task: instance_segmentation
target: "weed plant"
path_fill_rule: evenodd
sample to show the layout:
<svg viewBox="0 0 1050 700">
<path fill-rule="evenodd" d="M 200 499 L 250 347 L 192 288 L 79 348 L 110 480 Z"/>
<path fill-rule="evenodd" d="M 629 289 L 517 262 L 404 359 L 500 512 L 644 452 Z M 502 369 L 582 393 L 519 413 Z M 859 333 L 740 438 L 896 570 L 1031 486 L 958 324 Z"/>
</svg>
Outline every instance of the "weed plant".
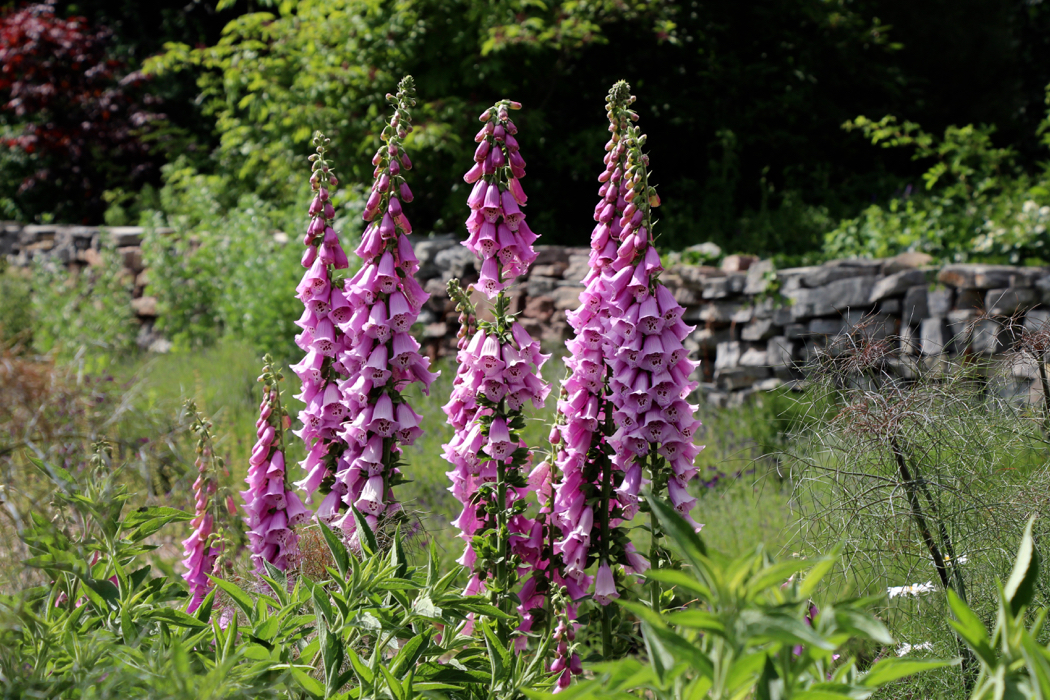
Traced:
<svg viewBox="0 0 1050 700">
<path fill-rule="evenodd" d="M 809 370 L 813 381 L 806 399 L 808 431 L 796 434 L 790 449 L 782 457 L 781 473 L 792 483 L 798 545 L 807 552 L 825 552 L 843 543 L 842 584 L 863 595 L 892 594 L 878 605 L 878 613 L 901 644 L 896 653 L 961 655 L 962 667 L 924 676 L 921 696 L 960 697 L 972 685 L 977 663 L 950 626 L 946 594 L 951 590 L 989 627 L 997 611 L 996 581 L 1008 575 L 1013 556 L 1009 543 L 1016 542 L 1030 516 L 1046 510 L 1050 485 L 1050 463 L 1041 407 L 1017 396 L 1019 383 L 1009 368 L 967 352 L 955 359 L 900 356 L 889 352 L 899 339 L 879 339 L 864 324 L 830 345 Z M 1040 605 L 1048 599 L 1044 583 L 1035 596 Z"/>
</svg>

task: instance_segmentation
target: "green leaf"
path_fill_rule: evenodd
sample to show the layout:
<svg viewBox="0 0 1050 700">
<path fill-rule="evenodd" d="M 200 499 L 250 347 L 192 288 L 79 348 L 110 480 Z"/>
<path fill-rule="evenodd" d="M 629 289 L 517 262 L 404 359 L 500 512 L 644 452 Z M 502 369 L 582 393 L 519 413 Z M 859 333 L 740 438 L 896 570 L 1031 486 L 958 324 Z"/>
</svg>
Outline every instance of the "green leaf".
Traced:
<svg viewBox="0 0 1050 700">
<path fill-rule="evenodd" d="M 193 629 L 200 629 L 208 627 L 208 624 L 194 617 L 174 608 L 160 607 L 151 609 L 147 612 L 146 617 L 151 620 L 164 622 L 181 627 Z"/>
<path fill-rule="evenodd" d="M 757 681 L 755 689 L 755 700 L 780 700 L 783 694 L 784 686 L 784 681 L 780 677 L 771 659 L 766 654 L 763 670 Z"/>
<path fill-rule="evenodd" d="M 345 579 L 349 570 L 349 554 L 341 537 L 337 536 L 325 523 L 319 521 L 318 525 L 325 540 L 332 554 L 340 574 Z"/>
<path fill-rule="evenodd" d="M 747 625 L 747 635 L 755 637 L 765 637 L 789 645 L 804 644 L 831 651 L 837 646 L 820 635 L 803 622 L 787 614 L 749 609 L 740 612 L 740 619 Z"/>
<path fill-rule="evenodd" d="M 861 636 L 884 645 L 892 645 L 895 641 L 885 626 L 870 614 L 858 610 L 835 608 L 834 611 L 836 623 L 841 629 L 852 633 L 856 636 Z"/>
<path fill-rule="evenodd" d="M 957 620 L 949 620 L 949 624 L 955 629 L 970 648 L 989 666 L 995 666 L 997 662 L 997 655 L 990 643 L 987 631 L 984 625 L 976 615 L 950 587 L 948 593 L 949 605 Z"/>
<path fill-rule="evenodd" d="M 229 596 L 250 622 L 254 623 L 255 619 L 255 612 L 254 605 L 250 597 L 234 583 L 209 575 L 209 579 L 219 588 Z"/>
<path fill-rule="evenodd" d="M 682 588 L 696 595 L 707 602 L 711 600 L 711 591 L 706 585 L 684 572 L 671 569 L 650 569 L 645 572 L 646 580 L 653 580 L 668 585 Z"/>
<path fill-rule="evenodd" d="M 405 700 L 405 691 L 402 685 L 391 673 L 384 665 L 380 665 L 380 670 L 391 692 L 397 700 Z"/>
<path fill-rule="evenodd" d="M 794 574 L 808 567 L 810 563 L 802 559 L 794 559 L 770 565 L 759 570 L 747 583 L 748 592 L 750 596 L 757 596 L 768 588 L 774 586 L 778 587 Z"/>
<path fill-rule="evenodd" d="M 390 665 L 392 673 L 400 676 L 406 671 L 414 666 L 419 658 L 425 650 L 429 641 L 429 632 L 425 632 L 413 637 L 404 644 Z"/>
<path fill-rule="evenodd" d="M 281 618 L 275 617 L 269 617 L 256 626 L 253 632 L 253 636 L 264 641 L 268 641 L 276 635 L 280 627 Z"/>
<path fill-rule="evenodd" d="M 297 668 L 291 668 L 292 675 L 301 688 L 313 698 L 324 698 L 325 694 L 323 685 L 318 681 L 303 671 Z"/>
<path fill-rule="evenodd" d="M 812 566 L 807 573 L 799 588 L 799 595 L 804 598 L 811 597 L 820 581 L 830 572 L 839 559 L 842 547 L 841 543 L 827 556 L 812 562 Z"/>
<path fill-rule="evenodd" d="M 656 497 L 646 489 L 643 493 L 650 507 L 651 511 L 669 537 L 671 545 L 676 549 L 696 568 L 697 572 L 703 572 L 707 570 L 707 550 L 701 539 L 692 526 L 669 505 Z"/>
<path fill-rule="evenodd" d="M 367 555 L 371 555 L 379 552 L 379 547 L 375 535 L 364 516 L 355 506 L 351 505 L 351 508 L 358 534 L 358 540 L 362 548 L 363 553 Z"/>
<path fill-rule="evenodd" d="M 960 659 L 950 660 L 934 660 L 930 659 L 918 660 L 888 658 L 878 662 L 862 677 L 861 682 L 865 687 L 876 688 L 896 680 L 922 672 L 959 664 Z"/>
<path fill-rule="evenodd" d="M 495 634 L 490 623 L 484 620 L 479 623 L 485 637 L 491 668 L 492 682 L 494 686 L 510 676 L 514 657 L 511 651 L 503 648 L 502 644 Z"/>
<path fill-rule="evenodd" d="M 1011 575 L 1004 588 L 1005 599 L 1010 603 L 1010 609 L 1013 615 L 1017 615 L 1021 608 L 1029 604 L 1032 600 L 1039 571 L 1039 555 L 1035 549 L 1032 534 L 1034 516 L 1028 520 Z"/>
<path fill-rule="evenodd" d="M 179 509 L 163 506 L 153 506 L 151 507 L 143 507 L 129 513 L 125 516 L 122 526 L 124 530 L 130 530 L 151 521 L 161 520 L 165 523 L 190 521 L 194 516 Z"/>
<path fill-rule="evenodd" d="M 363 685 L 372 686 L 374 682 L 374 674 L 355 651 L 349 645 L 346 649 L 346 654 L 359 678 Z"/>
<path fill-rule="evenodd" d="M 215 598 L 217 594 L 216 589 L 212 588 L 207 594 L 193 615 L 195 617 L 203 622 L 207 623 L 210 619 L 210 615 L 213 608 Z"/>
<path fill-rule="evenodd" d="M 404 551 L 402 547 L 400 523 L 398 524 L 394 535 L 390 556 L 390 564 L 395 567 L 395 577 L 399 579 L 403 579 L 408 569 L 408 562 Z"/>
<path fill-rule="evenodd" d="M 665 615 L 668 622 L 675 625 L 699 629 L 721 636 L 725 636 L 725 626 L 716 614 L 696 609 L 686 609 Z"/>
</svg>

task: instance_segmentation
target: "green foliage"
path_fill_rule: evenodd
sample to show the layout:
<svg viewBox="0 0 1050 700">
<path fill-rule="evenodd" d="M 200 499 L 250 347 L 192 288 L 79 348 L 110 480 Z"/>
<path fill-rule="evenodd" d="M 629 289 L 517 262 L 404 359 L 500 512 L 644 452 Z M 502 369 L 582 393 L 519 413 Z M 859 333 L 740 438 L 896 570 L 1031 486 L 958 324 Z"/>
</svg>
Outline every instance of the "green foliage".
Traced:
<svg viewBox="0 0 1050 700">
<path fill-rule="evenodd" d="M 1032 535 L 1033 517 L 1025 529 L 1011 575 L 1005 586 L 998 585 L 998 611 L 995 624 L 990 635 L 981 620 L 958 595 L 949 591 L 949 602 L 955 618 L 950 623 L 979 661 L 979 673 L 973 685 L 972 700 L 1002 700 L 1006 698 L 1022 698 L 1029 699 L 1050 697 L 1050 647 L 1040 644 L 1047 612 L 1044 607 L 1037 612 L 1031 627 L 1025 628 L 1026 612 L 1031 603 L 1040 573 L 1040 558 Z"/>
<path fill-rule="evenodd" d="M 976 259 L 1016 263 L 1050 258 L 1050 235 L 1046 234 L 1050 216 L 1050 181 L 1026 177 L 1015 164 L 1016 154 L 1012 148 L 998 148 L 991 142 L 995 127 L 948 126 L 940 139 L 922 130 L 919 125 L 888 116 L 876 122 L 862 116 L 845 124 L 844 129 L 862 131 L 872 144 L 887 148 L 913 148 L 913 160 L 931 163 L 922 176 L 923 191 L 912 193 L 910 184 L 902 196 L 893 198 L 885 205 L 871 205 L 856 218 L 844 220 L 825 237 L 825 254 L 829 257 L 885 257 L 909 250 L 922 251 L 949 262 Z"/>
<path fill-rule="evenodd" d="M 884 625 L 867 610 L 872 600 L 854 599 L 826 603 L 809 625 L 804 621 L 811 605 L 809 598 L 835 563 L 835 555 L 811 562 L 799 559 L 777 562 L 760 549 L 732 560 L 707 549 L 700 537 L 670 506 L 649 496 L 650 507 L 668 535 L 672 547 L 688 566 L 683 571 L 652 570 L 647 574 L 666 586 L 673 586 L 697 602 L 681 610 L 657 612 L 634 602 L 619 603 L 639 617 L 648 660 L 628 659 L 594 666 L 595 680 L 583 681 L 564 695 L 575 700 L 590 698 L 723 698 L 864 698 L 883 685 L 925 670 L 940 668 L 952 662 L 931 660 L 919 662 L 885 659 L 861 671 L 855 659 L 840 659 L 847 645 L 889 644 L 893 641 Z M 534 692 L 528 695 L 534 698 L 547 697 Z"/>
<path fill-rule="evenodd" d="M 38 569 L 52 582 L 0 597 L 0 687 L 4 697 L 97 698 L 276 698 L 289 656 L 253 654 L 246 638 L 237 646 L 238 629 L 235 620 L 229 626 L 211 620 L 213 597 L 191 617 L 171 604 L 185 599 L 185 586 L 176 576 L 157 576 L 143 558 L 157 547 L 147 541 L 167 524 L 188 520 L 191 516 L 171 507 L 143 507 L 126 513 L 129 492 L 122 482 L 121 469 L 111 469 L 109 446 L 98 442 L 90 470 L 79 476 L 56 464 L 30 459 L 35 467 L 53 484 L 53 519 L 38 511 L 28 512 L 22 538 L 33 556 L 23 564 Z M 274 638 L 291 643 L 298 625 L 274 630 Z"/>
<path fill-rule="evenodd" d="M 167 219 L 177 232 L 170 236 L 155 232 L 163 218 L 155 215 L 150 221 L 143 247 L 145 260 L 150 271 L 148 293 L 158 296 L 159 327 L 178 349 L 196 348 L 213 343 L 219 336 L 228 335 L 244 340 L 259 352 L 271 352 L 287 359 L 295 353 L 293 322 L 301 312 L 301 304 L 293 294 L 300 275 L 298 233 L 282 234 L 278 229 L 292 218 L 257 197 L 247 194 L 231 204 L 221 178 L 197 174 L 180 162 L 166 168 L 168 183 L 162 193 L 164 209 L 177 213 Z"/>
<path fill-rule="evenodd" d="M 32 340 L 32 303 L 30 280 L 18 271 L 7 268 L 6 261 L 0 263 L 0 297 L 3 301 L 0 305 L 0 345 L 25 344 Z"/>
<path fill-rule="evenodd" d="M 36 349 L 42 352 L 56 351 L 61 357 L 68 357 L 82 349 L 92 352 L 120 355 L 133 349 L 137 328 L 130 304 L 132 280 L 123 270 L 122 258 L 107 241 L 101 252 L 101 263 L 80 271 L 68 270 L 61 266 L 38 258 L 34 264 L 32 274 L 33 343 Z"/>
</svg>

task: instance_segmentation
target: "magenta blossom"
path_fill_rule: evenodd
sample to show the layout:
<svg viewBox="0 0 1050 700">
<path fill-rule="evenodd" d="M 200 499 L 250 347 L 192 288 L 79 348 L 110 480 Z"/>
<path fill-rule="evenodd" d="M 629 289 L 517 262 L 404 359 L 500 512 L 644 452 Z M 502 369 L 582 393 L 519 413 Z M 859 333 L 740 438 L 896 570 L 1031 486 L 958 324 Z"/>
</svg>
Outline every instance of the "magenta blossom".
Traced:
<svg viewBox="0 0 1050 700">
<path fill-rule="evenodd" d="M 245 521 L 249 529 L 248 536 L 255 570 L 262 575 L 266 573 L 265 561 L 281 570 L 286 570 L 295 564 L 299 557 L 298 537 L 293 528 L 309 519 L 310 513 L 294 490 L 288 489 L 283 438 L 284 432 L 290 425 L 290 420 L 283 408 L 278 382 L 282 379 L 280 370 L 274 367 L 271 357 L 267 356 L 260 381 L 265 383 L 265 394 L 260 409 L 260 417 L 256 424 L 258 439 L 249 459 L 249 467 L 246 481 L 249 488 L 241 493 L 246 515 Z"/>
<path fill-rule="evenodd" d="M 221 458 L 213 457 L 211 442 L 210 423 L 198 412 L 193 402 L 187 402 L 187 409 L 192 419 L 192 428 L 198 437 L 196 448 L 197 457 L 195 464 L 198 469 L 198 476 L 193 486 L 195 502 L 194 516 L 190 522 L 193 532 L 182 543 L 184 551 L 183 565 L 188 569 L 183 575 L 189 586 L 191 597 L 187 610 L 191 614 L 198 608 L 213 586 L 210 576 L 216 573 L 216 566 L 225 549 L 225 544 L 218 528 L 218 521 L 221 516 L 222 499 L 218 495 L 219 488 L 217 471 L 223 468 Z M 227 506 L 231 513 L 235 510 L 231 501 Z"/>
</svg>

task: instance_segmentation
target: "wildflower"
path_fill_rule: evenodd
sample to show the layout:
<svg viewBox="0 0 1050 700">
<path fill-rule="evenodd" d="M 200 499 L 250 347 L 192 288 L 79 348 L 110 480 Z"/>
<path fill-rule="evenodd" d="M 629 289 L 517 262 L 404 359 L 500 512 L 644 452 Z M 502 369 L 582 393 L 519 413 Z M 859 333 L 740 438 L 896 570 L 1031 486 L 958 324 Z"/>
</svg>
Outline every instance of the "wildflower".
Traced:
<svg viewBox="0 0 1050 700">
<path fill-rule="evenodd" d="M 214 585 L 209 576 L 216 572 L 217 563 L 224 550 L 224 543 L 217 527 L 220 506 L 223 499 L 217 497 L 219 487 L 217 470 L 222 469 L 222 459 L 212 456 L 210 424 L 198 411 L 192 402 L 187 402 L 187 408 L 192 418 L 192 429 L 198 436 L 195 465 L 198 470 L 198 476 L 193 485 L 195 504 L 194 516 L 190 522 L 193 532 L 182 543 L 184 551 L 183 565 L 188 569 L 183 575 L 189 586 L 191 597 L 187 612 L 193 614 Z"/>
<path fill-rule="evenodd" d="M 448 472 L 453 495 L 464 505 L 461 514 L 454 522 L 467 546 L 458 562 L 474 571 L 466 590 L 471 595 L 488 589 L 486 582 L 492 577 L 495 601 L 501 607 L 509 606 L 512 586 L 519 580 L 524 581 L 518 593 L 521 632 L 530 630 L 533 620 L 532 610 L 543 606 L 544 594 L 533 572 L 546 570 L 549 564 L 543 557 L 544 525 L 524 513 L 524 497 L 535 488 L 548 488 L 538 471 L 531 484 L 526 471 L 531 462 L 531 453 L 521 439 L 522 409 L 527 402 L 540 409 L 550 389 L 539 377 L 539 370 L 548 358 L 525 329 L 508 314 L 508 304 L 503 291 L 508 283 L 525 272 L 536 256 L 532 246 L 536 236 L 528 229 L 522 209 L 526 199 L 518 181 L 526 174 L 514 135 L 518 131 L 508 113 L 516 104 L 502 100 L 483 114 L 474 165 L 464 179 L 474 186 L 467 200 L 471 213 L 466 223 L 469 235 L 464 244 L 481 262 L 478 286 L 494 303 L 492 322 L 478 322 L 474 306 L 456 281 L 448 289 L 466 323 L 460 334 L 457 374 L 451 398 L 444 408 L 455 435 L 443 448 L 453 469 Z M 522 635 L 516 643 L 520 646 L 526 642 Z"/>
<path fill-rule="evenodd" d="M 346 416 L 335 432 L 346 446 L 337 459 L 334 481 L 345 505 L 357 507 L 372 528 L 378 527 L 382 518 L 401 511 L 391 489 L 403 480 L 398 466 L 402 445 L 411 445 L 420 434 L 420 417 L 401 394 L 409 384 L 420 382 L 426 395 L 437 374 L 429 371 L 429 360 L 420 354 L 420 345 L 408 332 L 428 297 L 414 277 L 419 265 L 407 235 L 412 231 L 400 199 L 408 189 L 401 171 L 412 168 L 402 140 L 412 129 L 409 108 L 414 106 L 414 81 L 408 75 L 399 83 L 397 95 L 387 95 L 395 111 L 382 135 L 383 143 L 373 159 L 375 180 L 362 218 L 369 223 L 355 254 L 364 262 L 359 272 L 332 293 L 345 298 L 345 310 L 335 324 L 344 335 L 344 342 L 333 358 L 347 377 L 339 382 L 332 401 L 341 400 Z M 353 543 L 357 523 L 349 507 L 338 524 Z"/>
<path fill-rule="evenodd" d="M 241 494 L 247 516 L 245 521 L 249 528 L 248 536 L 253 562 L 258 573 L 266 574 L 265 561 L 281 570 L 287 570 L 298 558 L 298 537 L 293 528 L 309 519 L 310 511 L 305 508 L 295 491 L 288 488 L 285 465 L 284 432 L 290 425 L 290 419 L 283 407 L 278 383 L 282 378 L 280 370 L 273 365 L 272 357 L 266 356 L 262 376 L 258 379 L 264 383 L 264 398 L 260 408 L 260 417 L 256 423 L 258 439 L 249 459 L 247 481 L 249 489 Z"/>
<path fill-rule="evenodd" d="M 330 190 L 339 183 L 325 156 L 328 140 L 318 133 L 314 138 L 317 152 L 311 155 L 312 171 L 310 182 L 315 195 L 309 209 L 311 217 L 304 240 L 306 249 L 301 262 L 307 270 L 296 289 L 298 298 L 304 303 L 304 312 L 296 323 L 303 331 L 295 337 L 296 343 L 306 354 L 302 361 L 291 367 L 301 381 L 302 391 L 295 397 L 305 404 L 298 417 L 303 426 L 293 433 L 305 442 L 307 456 L 300 464 L 305 471 L 305 477 L 294 485 L 310 497 L 324 485 L 324 496 L 314 512 L 319 520 L 332 520 L 337 514 L 343 485 L 333 482 L 336 461 L 345 449 L 345 443 L 336 433 L 347 412 L 340 387 L 347 374 L 335 357 L 344 344 L 344 332 L 340 326 L 349 319 L 349 306 L 341 289 L 333 281 L 333 270 L 348 268 L 348 262 L 332 224 L 335 211 L 330 199 Z"/>
<path fill-rule="evenodd" d="M 930 642 L 924 642 L 914 645 L 904 642 L 897 648 L 896 653 L 898 657 L 904 656 L 914 651 L 933 651 L 933 644 Z"/>
<path fill-rule="evenodd" d="M 907 585 L 891 587 L 887 588 L 888 597 L 891 599 L 897 597 L 905 597 L 909 596 L 916 597 L 926 593 L 933 592 L 936 588 L 931 580 L 922 584 L 918 583 Z"/>
</svg>

